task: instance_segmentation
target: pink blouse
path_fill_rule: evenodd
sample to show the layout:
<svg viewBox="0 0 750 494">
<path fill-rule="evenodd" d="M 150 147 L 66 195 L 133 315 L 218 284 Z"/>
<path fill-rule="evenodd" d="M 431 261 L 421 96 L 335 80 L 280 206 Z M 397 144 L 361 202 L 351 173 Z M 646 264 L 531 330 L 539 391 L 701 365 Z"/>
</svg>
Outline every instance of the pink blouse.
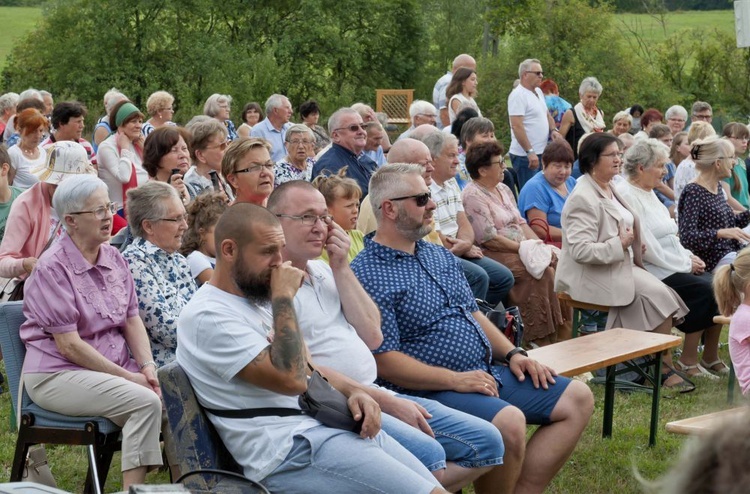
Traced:
<svg viewBox="0 0 750 494">
<path fill-rule="evenodd" d="M 502 199 L 474 182 L 465 187 L 462 193 L 462 199 L 465 212 L 473 228 L 476 242 L 480 245 L 491 240 L 499 235 L 518 242 L 526 239 L 521 226 L 527 223 L 520 214 L 510 189 L 502 183 L 498 184 L 496 188 Z"/>
<path fill-rule="evenodd" d="M 66 233 L 61 239 L 43 254 L 24 287 L 24 304 L 23 311 L 26 318 L 20 329 L 20 337 L 26 343 L 27 352 L 23 369 L 24 373 L 50 373 L 65 370 L 81 370 L 80 366 L 68 360 L 59 353 L 53 334 L 77 331 L 81 339 L 90 345 L 110 361 L 132 372 L 139 371 L 136 362 L 130 357 L 128 347 L 122 333 L 128 318 L 139 316 L 133 280 L 126 262 L 117 249 L 107 244 L 101 246 L 97 263 L 91 266 Z"/>
</svg>

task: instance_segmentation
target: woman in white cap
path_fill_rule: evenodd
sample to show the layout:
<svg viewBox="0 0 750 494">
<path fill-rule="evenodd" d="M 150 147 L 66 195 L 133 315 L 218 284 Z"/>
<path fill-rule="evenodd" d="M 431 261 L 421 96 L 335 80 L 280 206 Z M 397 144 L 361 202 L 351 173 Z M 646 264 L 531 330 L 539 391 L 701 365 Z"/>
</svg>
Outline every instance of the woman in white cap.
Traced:
<svg viewBox="0 0 750 494">
<path fill-rule="evenodd" d="M 14 201 L 9 214 L 6 230 L 0 248 L 0 276 L 7 278 L 19 277 L 26 278 L 33 270 L 41 253 L 59 237 L 62 226 L 52 208 L 52 198 L 59 183 L 71 176 L 84 173 L 95 174 L 96 172 L 90 165 L 85 149 L 78 143 L 71 141 L 59 141 L 46 148 L 46 159 L 44 165 L 31 171 L 39 181 L 25 191 Z"/>
</svg>

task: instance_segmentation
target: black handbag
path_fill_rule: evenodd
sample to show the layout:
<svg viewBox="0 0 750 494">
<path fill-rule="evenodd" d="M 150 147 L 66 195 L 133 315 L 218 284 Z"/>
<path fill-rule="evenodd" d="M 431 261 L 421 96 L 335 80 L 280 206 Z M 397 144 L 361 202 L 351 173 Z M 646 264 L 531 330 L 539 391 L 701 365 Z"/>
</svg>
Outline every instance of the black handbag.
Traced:
<svg viewBox="0 0 750 494">
<path fill-rule="evenodd" d="M 516 306 L 505 308 L 500 304 L 493 308 L 489 303 L 480 299 L 476 300 L 479 309 L 506 337 L 515 347 L 521 347 L 523 343 L 524 328 L 519 308 Z"/>
</svg>

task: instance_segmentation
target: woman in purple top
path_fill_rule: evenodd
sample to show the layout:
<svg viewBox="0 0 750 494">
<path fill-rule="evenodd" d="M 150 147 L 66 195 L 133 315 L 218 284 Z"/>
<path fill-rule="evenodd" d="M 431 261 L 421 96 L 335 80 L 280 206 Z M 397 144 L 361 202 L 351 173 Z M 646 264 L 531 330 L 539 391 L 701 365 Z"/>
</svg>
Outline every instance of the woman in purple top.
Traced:
<svg viewBox="0 0 750 494">
<path fill-rule="evenodd" d="M 109 245 L 114 206 L 109 200 L 107 185 L 95 176 L 83 175 L 69 178 L 59 186 L 53 199 L 53 206 L 68 232 L 41 256 L 34 271 L 25 286 L 24 313 L 26 320 L 19 330 L 27 349 L 23 372 L 23 383 L 32 400 L 43 408 L 70 416 L 104 416 L 122 428 L 122 457 L 123 489 L 127 490 L 131 484 L 143 484 L 148 468 L 162 464 L 159 442 L 161 415 L 160 390 L 147 334 L 139 315 L 133 281 L 126 262 L 115 248 Z"/>
</svg>

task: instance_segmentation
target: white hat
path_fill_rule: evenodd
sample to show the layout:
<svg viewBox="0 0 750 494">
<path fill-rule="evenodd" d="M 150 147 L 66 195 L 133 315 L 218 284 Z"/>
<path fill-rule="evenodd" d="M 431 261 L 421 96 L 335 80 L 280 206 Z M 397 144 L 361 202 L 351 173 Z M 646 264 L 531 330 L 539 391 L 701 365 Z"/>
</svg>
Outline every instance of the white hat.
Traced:
<svg viewBox="0 0 750 494">
<path fill-rule="evenodd" d="M 45 164 L 30 171 L 36 176 L 40 182 L 44 182 L 56 185 L 63 181 L 66 177 L 78 174 L 92 174 L 96 175 L 96 171 L 90 164 L 87 153 L 84 147 L 78 143 L 73 141 L 57 141 L 44 149 L 47 154 Z"/>
</svg>

